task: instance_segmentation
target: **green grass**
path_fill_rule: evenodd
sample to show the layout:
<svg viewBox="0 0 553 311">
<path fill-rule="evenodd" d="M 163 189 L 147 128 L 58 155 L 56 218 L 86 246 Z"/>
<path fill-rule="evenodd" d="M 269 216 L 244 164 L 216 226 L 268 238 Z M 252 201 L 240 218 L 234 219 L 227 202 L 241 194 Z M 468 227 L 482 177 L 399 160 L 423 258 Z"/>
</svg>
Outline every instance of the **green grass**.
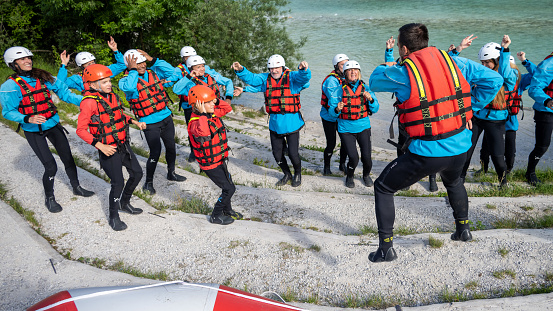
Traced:
<svg viewBox="0 0 553 311">
<path fill-rule="evenodd" d="M 444 288 L 440 294 L 439 296 L 439 300 L 442 301 L 450 303 L 455 302 L 459 302 L 469 300 L 469 296 L 467 294 L 460 292 L 454 291 L 456 292 L 451 292 L 448 288 Z"/>
<path fill-rule="evenodd" d="M 428 244 L 429 242 L 430 247 L 435 248 L 441 248 L 443 246 L 444 242 L 443 240 L 432 237 L 430 234 Z"/>
<path fill-rule="evenodd" d="M 496 205 L 492 204 L 486 204 L 486 208 L 489 209 L 496 209 L 497 208 Z"/>
<path fill-rule="evenodd" d="M 300 147 L 310 150 L 322 152 L 324 152 L 325 148 L 326 147 L 322 147 L 313 145 L 300 145 Z"/>
<path fill-rule="evenodd" d="M 35 213 L 33 211 L 26 209 L 12 196 L 8 197 L 8 191 L 7 187 L 4 183 L 0 183 L 0 199 L 10 206 L 18 213 L 28 222 L 29 222 L 34 229 L 40 234 L 40 228 L 41 226 L 39 222 L 35 217 Z"/>
<path fill-rule="evenodd" d="M 176 210 L 187 213 L 207 215 L 211 213 L 212 209 L 206 202 L 198 198 L 193 197 L 191 198 L 187 198 L 179 197 L 174 204 L 169 207 L 173 210 Z"/>
<path fill-rule="evenodd" d="M 157 280 L 168 281 L 168 275 L 165 271 L 155 272 L 143 272 L 133 267 L 127 265 L 121 261 L 119 261 L 114 264 L 107 267 L 110 270 L 118 271 L 138 277 L 152 279 Z"/>
<path fill-rule="evenodd" d="M 506 248 L 505 247 L 501 247 L 498 249 L 498 253 L 503 257 L 506 257 L 510 251 Z"/>
<path fill-rule="evenodd" d="M 265 116 L 265 115 L 262 111 L 258 110 L 243 110 L 242 113 L 244 117 L 256 119 L 254 118 L 261 118 Z"/>
<path fill-rule="evenodd" d="M 494 227 L 498 229 L 536 229 L 553 228 L 553 215 L 544 215 L 542 216 L 527 216 L 523 218 L 519 216 L 515 216 L 515 217 L 496 220 L 493 224 Z"/>
<path fill-rule="evenodd" d="M 534 209 L 534 207 L 530 206 L 521 206 L 520 208 L 525 211 L 530 211 Z"/>
<path fill-rule="evenodd" d="M 309 246 L 307 249 L 314 252 L 319 252 L 321 251 L 321 247 L 317 245 L 313 244 L 314 245 Z"/>
<path fill-rule="evenodd" d="M 375 227 L 374 226 L 362 225 L 359 229 L 361 235 L 367 235 L 371 234 L 374 235 L 378 234 L 378 229 Z"/>
<path fill-rule="evenodd" d="M 84 263 L 101 269 L 105 267 L 106 261 L 105 259 L 96 258 L 92 259 L 87 257 L 81 257 L 76 260 L 79 262 Z"/>
<path fill-rule="evenodd" d="M 467 283 L 466 283 L 464 287 L 465 287 L 465 289 L 471 290 L 475 290 L 478 286 L 478 282 L 476 281 L 471 281 Z"/>
<path fill-rule="evenodd" d="M 502 270 L 494 271 L 492 274 L 495 278 L 502 279 L 506 278 L 508 276 L 512 278 L 513 280 L 516 276 L 516 273 L 512 270 L 508 269 L 504 269 Z"/>
</svg>

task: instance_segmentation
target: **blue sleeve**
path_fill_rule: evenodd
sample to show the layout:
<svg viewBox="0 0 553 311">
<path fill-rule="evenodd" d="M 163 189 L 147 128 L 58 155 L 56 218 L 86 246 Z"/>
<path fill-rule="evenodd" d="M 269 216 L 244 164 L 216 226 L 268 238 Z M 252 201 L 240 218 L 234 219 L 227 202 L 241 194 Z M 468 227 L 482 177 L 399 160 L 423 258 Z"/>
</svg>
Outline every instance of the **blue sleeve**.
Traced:
<svg viewBox="0 0 553 311">
<path fill-rule="evenodd" d="M 182 79 L 182 78 L 186 78 L 185 77 L 183 74 L 183 73 L 180 68 L 176 67 L 175 67 L 173 72 L 171 76 L 167 79 L 168 83 L 176 83 Z"/>
<path fill-rule="evenodd" d="M 46 86 L 60 97 L 60 99 L 66 102 L 79 106 L 83 96 L 79 95 L 76 94 L 70 91 L 67 86 L 63 81 L 59 79 L 55 79 L 54 83 L 46 82 Z"/>
<path fill-rule="evenodd" d="M 212 76 L 219 85 L 224 85 L 225 87 L 226 92 L 225 96 L 231 98 L 232 100 L 234 88 L 232 80 L 223 76 L 214 70 L 210 68 L 209 67 L 210 71 L 208 74 Z M 206 71 L 207 73 L 207 69 L 206 67 Z"/>
<path fill-rule="evenodd" d="M 506 90 L 510 91 L 514 90 L 518 77 L 518 70 L 511 68 L 510 63 L 510 52 L 505 52 L 503 47 L 500 53 L 498 73 L 503 77 Z"/>
<path fill-rule="evenodd" d="M 459 56 L 460 54 L 461 53 L 456 50 L 458 49 L 454 49 L 450 51 L 447 53 L 451 56 Z"/>
<path fill-rule="evenodd" d="M 403 102 L 410 97 L 410 86 L 409 77 L 405 66 L 396 65 L 392 66 L 380 65 L 375 68 L 369 79 L 369 89 L 374 92 L 387 92 L 394 93 L 397 99 Z"/>
<path fill-rule="evenodd" d="M 334 118 L 338 118 L 342 111 L 338 111 L 338 113 L 336 113 L 336 109 L 338 105 L 342 100 L 343 91 L 342 87 L 338 87 L 333 89 L 329 97 L 327 94 L 329 101 L 329 107 L 328 112 L 330 116 Z"/>
<path fill-rule="evenodd" d="M 137 90 L 138 78 L 138 72 L 135 70 L 130 70 L 128 75 L 119 80 L 119 89 L 125 93 L 127 101 L 128 100 L 140 98 Z"/>
<path fill-rule="evenodd" d="M 391 49 L 385 49 L 385 53 L 384 60 L 386 62 L 395 62 L 395 60 L 393 56 L 393 48 Z"/>
<path fill-rule="evenodd" d="M 84 86 L 82 78 L 80 75 L 72 75 L 72 76 L 65 80 L 65 82 L 68 88 L 70 89 L 74 89 L 82 92 L 84 90 Z"/>
<path fill-rule="evenodd" d="M 525 90 L 529 88 L 532 78 L 532 74 L 528 73 L 526 74 L 521 75 L 521 79 L 519 85 L 518 94 L 521 95 L 522 95 Z"/>
<path fill-rule="evenodd" d="M 20 123 L 24 123 L 25 115 L 18 111 L 19 104 L 22 99 L 20 88 L 13 80 L 8 80 L 0 86 L 0 103 L 2 107 L 2 113 L 3 117 L 9 120 Z"/>
<path fill-rule="evenodd" d="M 247 85 L 249 86 L 245 86 L 243 89 L 244 92 L 253 93 L 262 92 L 264 91 L 264 87 L 262 86 L 255 87 L 251 86 Z"/>
<path fill-rule="evenodd" d="M 247 84 L 248 84 L 254 88 L 252 89 L 259 89 L 258 92 L 266 90 L 265 89 L 265 85 L 267 80 L 268 74 L 269 73 L 255 74 L 251 72 L 250 72 L 245 66 L 242 71 L 238 72 L 235 71 L 238 77 L 239 78 Z"/>
<path fill-rule="evenodd" d="M 471 92 L 472 99 L 471 103 L 474 110 L 480 110 L 494 99 L 497 93 L 503 84 L 503 79 L 499 73 L 473 61 L 462 57 L 451 57 L 456 63 L 461 72 L 467 81 L 473 88 Z"/>
<path fill-rule="evenodd" d="M 108 67 L 112 72 L 112 78 L 118 75 L 127 69 L 127 68 L 124 62 L 124 58 L 122 53 L 118 51 L 117 51 L 113 53 L 115 54 L 114 55 L 116 62 L 117 63 L 109 65 Z"/>
<path fill-rule="evenodd" d="M 342 89 L 340 83 L 336 77 L 332 76 L 327 79 L 326 79 L 322 85 L 322 92 L 324 92 L 327 97 L 327 98 L 331 98 L 336 88 Z"/>
<path fill-rule="evenodd" d="M 194 84 L 191 80 L 186 77 L 187 76 L 182 77 L 182 71 L 178 68 L 175 69 L 179 71 L 179 76 L 180 74 L 181 78 L 179 81 L 174 84 L 172 89 L 175 94 L 188 96 L 188 92 L 191 87 L 187 87 L 187 86 L 189 82 Z M 174 76 L 176 76 L 176 72 L 175 71 Z"/>
<path fill-rule="evenodd" d="M 68 73 L 65 65 L 62 64 L 58 72 L 57 77 L 59 79 L 64 82 L 65 82 L 68 76 Z"/>
<path fill-rule="evenodd" d="M 550 84 L 553 79 L 553 57 L 552 57 L 541 62 L 536 69 L 532 78 L 528 93 L 529 93 L 530 97 L 534 99 L 537 104 L 543 105 L 547 99 L 552 99 L 543 90 Z M 549 113 L 552 109 L 546 108 Z"/>
<path fill-rule="evenodd" d="M 154 71 L 158 76 L 161 79 L 167 79 L 172 76 L 175 68 L 165 61 L 160 59 L 157 59 L 155 63 L 152 65 L 150 69 Z M 171 86 L 166 84 L 165 84 L 164 86 Z"/>
<path fill-rule="evenodd" d="M 311 78 L 311 72 L 309 68 L 305 69 L 304 69 L 296 71 L 292 71 L 290 75 L 290 79 L 291 83 L 292 84 L 294 89 L 291 89 L 291 92 L 296 94 L 300 92 L 300 91 L 309 87 L 309 82 Z"/>
<path fill-rule="evenodd" d="M 528 74 L 529 72 L 532 76 L 535 71 L 537 67 L 534 63 L 529 60 L 526 60 L 526 64 L 524 65 L 528 72 Z"/>
</svg>

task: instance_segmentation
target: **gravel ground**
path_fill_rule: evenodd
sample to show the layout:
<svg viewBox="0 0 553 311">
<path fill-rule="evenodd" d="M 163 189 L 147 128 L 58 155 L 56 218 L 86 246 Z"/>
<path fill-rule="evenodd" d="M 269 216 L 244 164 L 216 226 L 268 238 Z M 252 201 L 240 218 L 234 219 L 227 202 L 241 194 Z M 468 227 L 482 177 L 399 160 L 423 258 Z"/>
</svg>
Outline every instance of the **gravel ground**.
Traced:
<svg viewBox="0 0 553 311">
<path fill-rule="evenodd" d="M 362 228 L 376 228 L 372 188 L 366 188 L 358 178 L 354 190 L 343 186 L 343 177 L 326 177 L 304 174 L 302 186 L 297 188 L 287 186 L 276 188 L 273 184 L 281 177 L 272 158 L 265 120 L 247 120 L 236 113 L 225 123 L 234 130 L 229 134 L 232 149 L 229 169 L 238 187 L 233 200 L 233 208 L 252 220 L 238 221 L 228 227 L 209 224 L 205 215 L 189 214 L 170 209 L 156 216 L 160 212 L 141 199 L 133 197 L 133 206 L 143 208 L 145 213 L 135 216 L 121 214 L 129 228 L 122 232 L 114 232 L 107 223 L 107 199 L 109 183 L 79 168 L 80 181 L 84 188 L 96 191 L 96 195 L 89 198 L 74 197 L 60 161 L 56 179 L 56 199 L 64 208 L 63 213 L 51 214 L 45 208 L 41 180 L 43 168 L 25 140 L 6 127 L 0 125 L 0 146 L 11 146 L 0 150 L 0 181 L 8 186 L 10 195 L 35 214 L 41 225 L 41 231 L 50 238 L 59 252 L 74 258 L 100 258 L 108 265 L 121 262 L 145 272 L 166 272 L 170 278 L 204 283 L 220 283 L 259 294 L 268 290 L 296 295 L 300 299 L 317 296 L 320 303 L 340 305 L 349 298 L 364 299 L 381 296 L 388 302 L 399 301 L 404 305 L 425 305 L 443 301 L 444 293 L 457 296 L 493 293 L 497 295 L 512 288 L 527 288 L 549 284 L 553 269 L 553 230 L 485 230 L 473 232 L 474 241 L 467 243 L 450 241 L 449 235 L 454 226 L 450 208 L 443 197 L 396 197 L 396 228 L 404 228 L 412 234 L 396 237 L 395 244 L 399 259 L 391 263 L 371 264 L 366 256 L 377 247 L 376 235 L 360 235 Z M 152 198 L 153 202 L 168 204 L 194 197 L 200 198 L 212 206 L 221 191 L 206 177 L 189 171 L 198 171 L 197 163 L 187 164 L 189 146 L 177 148 L 179 171 L 189 179 L 181 184 L 165 180 L 166 166 L 160 163 L 153 183 L 158 193 Z M 470 198 L 470 219 L 486 228 L 498 219 L 551 214 L 552 203 L 549 195 L 517 198 Z M 77 138 L 74 130 L 67 126 L 73 153 L 81 158 L 87 159 L 91 167 L 99 169 L 96 150 Z M 310 121 L 301 136 L 301 145 L 321 146 L 325 143 L 319 124 Z M 373 147 L 373 180 L 395 155 L 392 150 Z M 322 168 L 322 152 L 302 148 L 303 166 L 313 172 Z M 443 247 L 433 248 L 428 245 L 429 236 L 444 241 Z M 133 144 L 147 148 L 137 131 L 133 131 Z M 423 180 L 411 188 L 426 194 L 427 182 Z M 186 131 L 183 126 L 177 126 L 177 136 L 186 143 Z M 510 274 L 501 279 L 493 275 L 507 270 Z M 39 294 L 53 294 L 52 289 L 44 288 Z M 265 168 L 253 163 L 266 160 Z M 532 206 L 533 210 L 523 211 L 523 206 Z M 139 161 L 143 167 L 146 159 L 139 156 Z M 507 251 L 504 257 L 499 252 L 500 248 Z M 10 254 L 3 252 L 4 261 Z M 336 162 L 332 170 L 338 172 Z M 26 271 L 19 271 L 23 279 Z"/>
</svg>

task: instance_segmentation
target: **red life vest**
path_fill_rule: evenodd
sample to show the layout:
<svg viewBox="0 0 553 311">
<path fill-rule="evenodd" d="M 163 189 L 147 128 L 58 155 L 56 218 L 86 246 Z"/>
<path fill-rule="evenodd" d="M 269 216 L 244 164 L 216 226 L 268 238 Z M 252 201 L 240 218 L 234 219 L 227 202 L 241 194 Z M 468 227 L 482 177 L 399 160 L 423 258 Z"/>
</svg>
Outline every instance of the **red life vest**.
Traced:
<svg viewBox="0 0 553 311">
<path fill-rule="evenodd" d="M 208 119 L 208 124 L 210 132 L 210 139 L 201 144 L 197 142 L 193 135 L 189 135 L 192 148 L 195 156 L 200 165 L 207 166 L 219 163 L 228 157 L 228 151 L 229 151 L 227 135 L 226 134 L 226 127 L 220 118 L 214 115 Z M 190 127 L 193 120 L 198 120 L 200 116 L 193 114 L 188 124 L 188 130 L 190 134 Z"/>
<path fill-rule="evenodd" d="M 342 87 L 343 92 L 342 97 L 342 102 L 345 104 L 339 116 L 340 119 L 349 120 L 357 120 L 372 115 L 368 106 L 368 102 L 363 95 L 365 91 L 364 82 L 359 80 L 359 85 L 354 93 L 351 88 L 345 81 Z"/>
<path fill-rule="evenodd" d="M 48 119 L 57 114 L 57 109 L 51 98 L 49 89 L 46 87 L 45 83 L 37 79 L 35 87 L 30 86 L 26 81 L 19 76 L 14 77 L 10 75 L 10 79 L 14 81 L 21 89 L 22 96 L 22 100 L 19 105 L 18 110 L 21 113 L 28 116 L 41 115 Z"/>
<path fill-rule="evenodd" d="M 553 80 L 552 80 L 549 85 L 545 88 L 544 87 L 544 91 L 549 97 L 553 98 Z M 553 53 L 549 54 L 544 60 L 546 60 L 552 57 L 553 57 Z"/>
<path fill-rule="evenodd" d="M 178 95 L 178 96 L 180 100 L 179 107 L 180 109 L 182 103 L 187 102 L 188 102 L 188 96 L 186 95 Z M 183 64 L 182 63 L 177 66 L 181 71 L 183 77 L 187 75 L 188 73 L 188 72 L 185 68 Z"/>
<path fill-rule="evenodd" d="M 128 140 L 129 128 L 125 114 L 123 112 L 123 107 L 119 98 L 113 93 L 108 94 L 108 101 L 98 93 L 91 92 L 91 95 L 84 96 L 84 98 L 91 98 L 97 101 L 98 115 L 93 115 L 89 124 L 90 133 L 95 137 L 95 139 L 104 144 L 115 146 L 115 147 L 123 145 Z"/>
<path fill-rule="evenodd" d="M 288 113 L 297 113 L 301 109 L 300 98 L 300 94 L 292 94 L 290 88 L 290 70 L 286 68 L 278 82 L 269 74 L 266 83 L 265 99 L 266 113 L 273 114 L 279 113 L 283 114 Z"/>
<path fill-rule="evenodd" d="M 522 97 L 519 93 L 519 80 L 517 80 L 517 82 L 513 91 L 506 91 L 505 94 L 505 99 L 507 107 L 507 111 L 508 110 L 510 115 L 517 115 L 522 108 Z"/>
<path fill-rule="evenodd" d="M 334 76 L 339 82 L 341 86 L 343 82 L 343 80 L 339 75 L 335 73 L 335 70 L 333 70 L 330 74 L 326 76 L 322 83 L 323 86 L 325 82 L 329 77 Z M 323 89 L 321 97 L 321 105 L 327 109 L 327 110 L 329 109 L 328 98 Z"/>
<path fill-rule="evenodd" d="M 82 93 L 83 96 L 87 94 L 84 94 L 92 91 L 91 90 L 89 83 L 84 82 L 83 76 L 83 72 L 78 73 L 78 74 L 83 82 L 83 88 L 84 86 Z M 94 92 L 93 89 L 92 92 Z"/>
<path fill-rule="evenodd" d="M 139 118 L 147 116 L 162 110 L 167 107 L 168 100 L 162 84 L 156 73 L 149 69 L 147 69 L 148 79 L 149 83 L 140 78 L 138 79 L 137 90 L 139 94 L 139 99 L 132 99 L 129 101 L 132 110 L 136 117 Z"/>
<path fill-rule="evenodd" d="M 472 118 L 470 86 L 461 73 L 455 62 L 446 52 L 433 47 L 428 47 L 412 53 L 401 63 L 408 68 L 411 90 L 409 99 L 398 105 L 398 110 L 400 126 L 405 129 L 409 137 L 425 140 L 435 140 L 447 138 L 461 132 L 465 129 L 466 122 Z"/>
<path fill-rule="evenodd" d="M 220 94 L 217 82 L 215 80 L 212 76 L 206 73 L 204 73 L 204 77 L 208 78 L 207 79 L 207 83 L 197 77 L 194 77 L 190 80 L 193 82 L 197 85 L 204 85 L 210 88 L 215 92 L 216 98 L 220 98 Z"/>
</svg>

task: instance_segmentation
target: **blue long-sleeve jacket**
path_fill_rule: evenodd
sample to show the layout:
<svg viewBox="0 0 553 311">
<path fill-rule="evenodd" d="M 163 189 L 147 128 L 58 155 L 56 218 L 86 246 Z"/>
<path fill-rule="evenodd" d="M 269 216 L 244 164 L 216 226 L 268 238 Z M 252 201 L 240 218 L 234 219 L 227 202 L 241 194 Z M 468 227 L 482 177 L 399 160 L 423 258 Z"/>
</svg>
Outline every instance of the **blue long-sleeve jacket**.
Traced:
<svg viewBox="0 0 553 311">
<path fill-rule="evenodd" d="M 538 111 L 553 113 L 552 109 L 548 108 L 544 105 L 547 100 L 552 98 L 546 94 L 544 90 L 553 80 L 553 56 L 539 63 L 536 69 L 532 78 L 530 86 L 528 91 L 529 95 L 535 102 L 532 108 Z"/>
<path fill-rule="evenodd" d="M 0 86 L 0 103 L 2 106 L 2 114 L 6 119 L 20 123 L 21 127 L 24 131 L 33 132 L 39 132 L 40 130 L 38 124 L 25 123 L 24 119 L 26 115 L 23 114 L 18 111 L 19 105 L 23 98 L 22 96 L 21 89 L 13 80 L 9 79 Z M 61 79 L 55 78 L 54 83 L 46 82 L 45 84 L 47 88 L 57 94 L 63 101 L 79 106 L 82 99 L 82 95 L 77 95 L 71 92 L 67 87 L 67 86 Z M 48 119 L 45 123 L 41 124 L 41 130 L 47 130 L 55 126 L 59 123 L 59 115 L 55 114 L 54 116 Z M 22 76 L 21 78 L 25 80 L 28 84 L 34 87 L 36 84 L 36 79 Z"/>
<path fill-rule="evenodd" d="M 330 98 L 334 95 L 336 89 L 341 89 L 341 85 L 338 79 L 334 76 L 331 76 L 325 80 L 322 85 L 322 90 L 330 102 Z M 322 119 L 323 119 L 329 122 L 337 122 L 337 117 L 330 115 L 328 110 L 323 106 L 321 105 L 320 115 Z"/>
<path fill-rule="evenodd" d="M 68 74 L 66 67 L 63 65 L 58 74 L 58 78 L 65 82 L 69 89 L 74 89 L 82 92 L 84 90 L 84 86 L 82 76 L 79 74 L 73 75 L 67 78 Z M 116 61 L 116 63 L 106 66 L 111 70 L 112 74 L 111 78 L 115 77 L 126 69 L 123 55 L 120 51 L 115 51 L 114 54 Z"/>
<path fill-rule="evenodd" d="M 305 123 L 302 118 L 300 113 L 269 114 L 269 130 L 281 135 L 292 133 L 301 129 Z M 255 74 L 251 72 L 244 67 L 242 71 L 236 73 L 239 78 L 246 83 L 249 84 L 249 87 L 245 87 L 243 91 L 253 93 L 266 91 L 266 85 L 269 73 L 265 73 Z M 309 68 L 290 72 L 290 90 L 292 94 L 299 94 L 304 89 L 309 88 L 309 81 L 311 77 L 311 72 Z"/>
<path fill-rule="evenodd" d="M 498 69 L 498 73 L 503 77 L 504 81 L 503 83 L 505 91 L 511 91 L 515 88 L 518 77 L 518 71 L 510 66 L 510 51 L 505 51 L 502 46 L 500 53 Z M 488 102 L 484 103 L 480 102 L 473 104 L 474 116 L 478 118 L 484 120 L 497 121 L 506 120 L 509 114 L 508 110 L 498 110 L 488 109 L 482 108 L 494 100 L 493 99 Z"/>
<path fill-rule="evenodd" d="M 341 113 L 340 110 L 337 114 L 335 110 L 337 107 L 338 103 L 342 101 L 343 97 L 343 89 L 340 87 L 334 91 L 334 93 L 330 99 L 329 97 L 329 114 L 334 117 L 338 119 L 338 125 L 337 129 L 339 133 L 359 133 L 371 127 L 370 120 L 369 116 L 356 120 L 347 120 L 338 118 Z M 369 103 L 369 109 L 372 113 L 376 113 L 379 109 L 379 104 L 374 92 L 372 92 L 366 84 L 364 84 L 366 91 L 368 91 L 373 99 L 373 103 Z M 348 83 L 351 88 L 354 93 L 360 85 L 360 80 L 358 80 L 353 83 Z"/>
<path fill-rule="evenodd" d="M 232 80 L 223 76 L 214 70 L 206 66 L 205 72 L 209 74 L 217 83 L 217 84 L 225 86 L 225 99 L 233 99 L 233 94 L 234 88 Z M 173 85 L 173 92 L 178 95 L 188 95 L 189 90 L 196 85 L 193 81 L 188 78 L 188 76 L 183 76 L 180 80 Z M 180 105 L 184 109 L 190 109 L 191 107 L 188 102 L 184 102 Z M 207 76 L 197 77 L 207 83 Z M 182 77 L 182 72 L 179 67 L 175 69 L 180 72 Z"/>
<path fill-rule="evenodd" d="M 452 56 L 452 58 L 469 84 L 476 85 L 478 90 L 472 94 L 472 103 L 477 101 L 482 102 L 489 102 L 493 99 L 503 83 L 502 77 L 496 72 L 465 58 Z M 397 99 L 402 102 L 406 101 L 410 96 L 411 87 L 407 66 L 398 65 L 388 66 L 383 65 L 376 67 L 370 77 L 369 84 L 371 90 L 375 92 L 389 92 L 394 93 Z M 430 157 L 441 157 L 458 155 L 468 151 L 471 146 L 472 131 L 465 130 L 460 133 L 444 139 L 432 141 L 427 141 L 414 138 L 409 146 L 410 152 L 423 156 Z"/>
<path fill-rule="evenodd" d="M 525 61 L 527 62 L 523 64 L 529 73 L 522 75 L 519 83 L 518 94 L 522 96 L 523 92 L 529 87 L 532 79 L 533 74 L 536 68 L 535 64 L 528 60 Z M 519 127 L 518 115 L 509 115 L 506 124 L 506 131 L 517 131 Z"/>
<path fill-rule="evenodd" d="M 123 77 L 119 82 L 119 89 L 125 93 L 127 101 L 134 99 L 138 99 L 139 95 L 137 87 L 139 78 L 149 83 L 147 70 L 144 75 L 139 75 L 137 70 L 130 70 L 127 76 Z M 174 68 L 170 64 L 165 61 L 157 58 L 153 65 L 149 69 L 155 72 L 160 79 L 166 79 L 173 74 Z M 147 124 L 151 124 L 159 122 L 171 115 L 171 110 L 167 107 L 162 110 L 141 118 L 138 121 L 143 122 Z M 166 87 L 167 83 L 163 85 Z"/>
</svg>

